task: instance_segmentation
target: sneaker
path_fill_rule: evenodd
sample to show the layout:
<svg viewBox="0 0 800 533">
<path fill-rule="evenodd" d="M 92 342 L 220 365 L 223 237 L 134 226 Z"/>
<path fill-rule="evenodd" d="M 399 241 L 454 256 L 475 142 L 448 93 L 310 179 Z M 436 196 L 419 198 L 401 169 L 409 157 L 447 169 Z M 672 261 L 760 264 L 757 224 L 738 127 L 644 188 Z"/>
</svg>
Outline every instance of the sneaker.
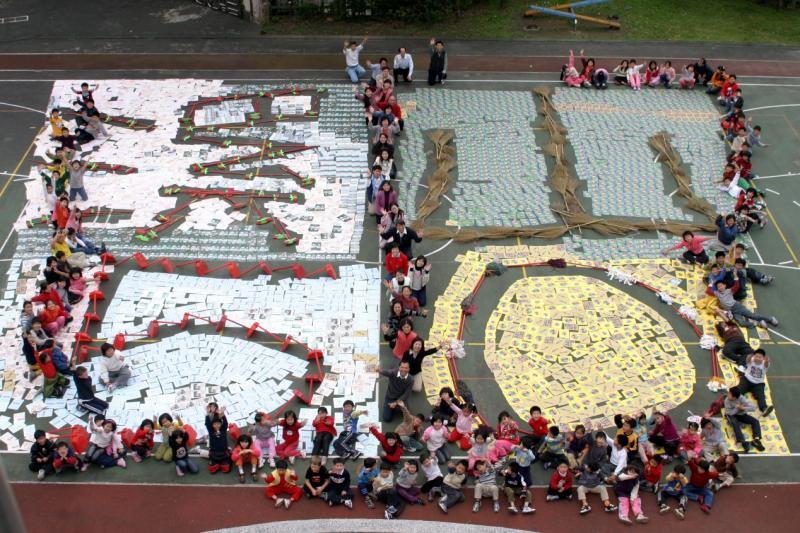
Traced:
<svg viewBox="0 0 800 533">
<path fill-rule="evenodd" d="M 281 506 L 283 504 L 284 500 L 283 498 L 277 498 L 275 501 L 275 505 L 274 505 L 276 508 Z"/>
<path fill-rule="evenodd" d="M 375 507 L 375 505 L 372 499 L 368 496 L 366 497 L 365 498 L 365 502 L 366 506 L 370 509 L 374 509 Z"/>
<path fill-rule="evenodd" d="M 761 320 L 757 322 L 758 325 L 766 330 L 768 327 L 766 320 Z"/>
<path fill-rule="evenodd" d="M 384 511 L 384 518 L 388 520 L 389 520 L 393 519 L 393 515 L 390 513 L 388 509 Z"/>
<path fill-rule="evenodd" d="M 347 499 L 342 503 L 349 509 L 353 509 L 353 502 L 351 499 Z"/>
<path fill-rule="evenodd" d="M 517 508 L 514 504 L 510 504 L 508 508 L 508 511 L 513 514 L 517 514 L 519 512 Z"/>
<path fill-rule="evenodd" d="M 442 500 L 438 505 L 441 510 L 446 514 L 448 513 L 448 509 L 444 502 Z"/>
<path fill-rule="evenodd" d="M 333 500 L 328 500 L 328 503 L 329 507 L 333 507 Z"/>
<path fill-rule="evenodd" d="M 573 494 L 571 493 L 570 492 L 567 496 L 567 500 L 570 501 L 574 500 L 573 499 Z"/>
<path fill-rule="evenodd" d="M 481 502 L 478 500 L 476 500 L 473 504 L 472 508 L 472 512 L 475 513 L 479 512 L 481 506 Z"/>
<path fill-rule="evenodd" d="M 528 503 L 525 503 L 523 507 L 522 512 L 524 514 L 529 514 L 535 512 L 535 508 L 531 507 L 530 506 Z"/>
<path fill-rule="evenodd" d="M 176 470 L 176 474 L 178 477 L 182 477 L 185 475 L 183 471 L 182 471 L 180 467 L 176 466 L 175 468 Z"/>
<path fill-rule="evenodd" d="M 433 491 L 432 489 L 428 494 L 428 502 L 432 502 L 434 498 Z"/>
<path fill-rule="evenodd" d="M 134 461 L 138 463 L 142 462 L 142 458 L 140 456 L 137 452 L 133 452 L 131 455 Z"/>
<path fill-rule="evenodd" d="M 619 521 L 627 525 L 631 525 L 632 524 L 631 520 L 627 517 L 623 516 L 619 516 Z"/>
<path fill-rule="evenodd" d="M 753 447 L 754 447 L 760 452 L 764 452 L 765 448 L 759 438 L 755 438 L 752 442 Z"/>
<path fill-rule="evenodd" d="M 774 410 L 774 406 L 771 405 L 769 406 L 761 412 L 762 417 L 766 417 L 770 415 L 773 411 Z"/>
<path fill-rule="evenodd" d="M 554 495 L 549 495 L 549 493 L 546 497 L 546 501 L 549 502 L 555 501 L 559 499 L 558 496 Z"/>
<path fill-rule="evenodd" d="M 292 465 L 294 465 L 295 459 L 294 455 L 293 457 L 292 455 L 289 459 L 289 463 Z"/>
<path fill-rule="evenodd" d="M 720 485 L 717 483 L 712 481 L 710 489 L 713 493 L 715 493 L 719 492 L 720 488 Z"/>
<path fill-rule="evenodd" d="M 774 316 L 770 318 L 770 322 L 773 326 L 777 327 L 779 324 L 779 322 L 776 317 L 774 317 Z"/>
<path fill-rule="evenodd" d="M 37 480 L 39 480 L 40 481 L 45 479 L 46 473 L 45 469 L 39 469 L 37 475 Z"/>
<path fill-rule="evenodd" d="M 287 511 L 290 507 L 292 502 L 293 501 L 289 498 L 288 498 L 284 500 L 285 509 L 286 507 Z"/>
<path fill-rule="evenodd" d="M 126 468 L 126 462 L 124 458 L 120 457 L 117 461 L 116 464 L 121 468 Z"/>
<path fill-rule="evenodd" d="M 663 514 L 662 515 L 670 511 L 671 507 L 665 504 L 662 504 L 659 509 L 659 514 Z"/>
<path fill-rule="evenodd" d="M 704 513 L 709 514 L 711 509 L 708 505 L 704 504 L 703 503 L 700 507 L 700 508 Z"/>
<path fill-rule="evenodd" d="M 747 442 L 743 442 L 742 445 L 743 453 L 748 454 L 750 453 L 751 446 L 750 443 Z"/>
<path fill-rule="evenodd" d="M 498 513 L 500 509 L 500 506 L 499 501 L 495 500 L 493 503 L 493 511 L 494 513 Z"/>
<path fill-rule="evenodd" d="M 396 507 L 391 505 L 386 508 L 386 512 L 389 513 L 389 514 L 391 518 L 395 518 L 397 511 Z"/>
<path fill-rule="evenodd" d="M 425 505 L 426 502 L 422 499 L 418 497 L 415 501 L 414 503 L 417 505 Z"/>
<path fill-rule="evenodd" d="M 81 465 L 80 470 L 82 472 L 86 471 L 89 467 L 89 463 L 87 462 L 85 462 Z"/>
<path fill-rule="evenodd" d="M 761 284 L 767 285 L 772 283 L 774 280 L 775 279 L 774 276 L 764 276 L 761 280 Z"/>
<path fill-rule="evenodd" d="M 321 459 L 321 466 L 326 466 L 327 458 L 326 456 L 322 456 Z"/>
<path fill-rule="evenodd" d="M 613 504 L 610 503 L 606 506 L 604 506 L 604 512 L 611 513 L 609 512 L 613 512 L 617 510 L 617 506 L 616 506 Z"/>
<path fill-rule="evenodd" d="M 583 504 L 580 509 L 579 513 L 582 515 L 589 513 L 591 511 L 591 507 L 587 504 Z"/>
<path fill-rule="evenodd" d="M 639 514 L 636 518 L 636 522 L 642 524 L 648 523 L 650 518 L 642 514 Z"/>
<path fill-rule="evenodd" d="M 260 457 L 259 459 L 257 468 L 259 469 L 263 468 L 263 467 L 265 463 L 265 459 L 264 457 Z"/>
<path fill-rule="evenodd" d="M 679 520 L 683 520 L 685 517 L 685 511 L 683 508 L 679 507 L 677 508 L 676 508 L 674 512 Z"/>
<path fill-rule="evenodd" d="M 543 468 L 543 469 L 547 470 L 550 469 L 550 468 L 552 464 L 551 462 L 546 462 L 542 464 Z"/>
<path fill-rule="evenodd" d="M 269 465 L 271 468 L 275 468 L 275 461 L 274 457 L 270 457 L 269 461 Z"/>
</svg>

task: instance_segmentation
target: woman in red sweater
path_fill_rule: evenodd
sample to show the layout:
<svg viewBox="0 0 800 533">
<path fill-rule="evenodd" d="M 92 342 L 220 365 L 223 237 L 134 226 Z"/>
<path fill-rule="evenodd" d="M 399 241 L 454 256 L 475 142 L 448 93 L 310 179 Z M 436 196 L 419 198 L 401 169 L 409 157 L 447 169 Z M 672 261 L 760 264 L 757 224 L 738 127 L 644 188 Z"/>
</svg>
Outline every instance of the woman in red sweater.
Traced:
<svg viewBox="0 0 800 533">
<path fill-rule="evenodd" d="M 413 342 L 417 337 L 416 333 L 413 329 L 413 323 L 409 318 L 405 318 L 400 321 L 399 330 L 393 331 L 389 324 L 382 324 L 382 330 L 384 334 L 384 339 L 389 342 L 393 354 L 397 359 L 401 359 L 405 353 L 411 346 Z M 408 313 L 403 308 L 401 302 L 396 301 L 392 302 L 393 312 L 396 305 L 402 313 Z"/>
</svg>

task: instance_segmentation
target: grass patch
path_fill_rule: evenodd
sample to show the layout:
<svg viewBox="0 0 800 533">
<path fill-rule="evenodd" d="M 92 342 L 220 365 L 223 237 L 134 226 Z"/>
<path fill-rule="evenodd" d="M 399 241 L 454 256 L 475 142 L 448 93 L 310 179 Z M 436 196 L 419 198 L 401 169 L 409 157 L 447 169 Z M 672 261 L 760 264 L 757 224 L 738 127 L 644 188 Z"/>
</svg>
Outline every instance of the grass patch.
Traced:
<svg viewBox="0 0 800 533">
<path fill-rule="evenodd" d="M 460 38 L 528 39 L 609 40 L 662 40 L 740 43 L 760 43 L 787 44 L 800 43 L 800 9 L 779 10 L 769 5 L 763 5 L 754 0 L 612 0 L 609 5 L 592 6 L 576 10 L 581 14 L 605 18 L 613 15 L 618 17 L 623 30 L 616 30 L 580 21 L 576 28 L 570 20 L 548 16 L 522 17 L 531 2 L 524 0 L 508 0 L 504 7 L 484 5 L 471 8 L 459 19 L 452 18 L 435 24 L 367 21 L 325 21 L 285 17 L 264 26 L 264 33 L 276 35 L 343 35 L 402 36 Z M 562 0 L 538 0 L 538 4 L 543 6 L 561 4 Z"/>
</svg>

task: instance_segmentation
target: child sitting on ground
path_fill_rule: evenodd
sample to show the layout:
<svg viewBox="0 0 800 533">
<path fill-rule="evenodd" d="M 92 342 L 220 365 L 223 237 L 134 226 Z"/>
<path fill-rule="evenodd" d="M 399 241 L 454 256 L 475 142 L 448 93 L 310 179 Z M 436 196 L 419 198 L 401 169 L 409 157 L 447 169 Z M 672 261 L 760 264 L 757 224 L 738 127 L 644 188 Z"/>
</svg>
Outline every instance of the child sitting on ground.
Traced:
<svg viewBox="0 0 800 533">
<path fill-rule="evenodd" d="M 533 450 L 537 450 L 549 432 L 549 421 L 542 414 L 540 407 L 534 406 L 529 410 L 530 416 L 528 423 L 532 430 L 532 434 L 524 438 L 523 441 L 528 441 L 525 446 Z"/>
<path fill-rule="evenodd" d="M 326 490 L 326 496 L 329 506 L 337 505 L 342 502 L 349 509 L 353 509 L 353 495 L 350 486 L 350 476 L 345 467 L 345 459 L 340 457 L 333 460 L 333 467 L 328 476 L 329 484 Z"/>
<path fill-rule="evenodd" d="M 441 495 L 441 488 L 443 481 L 443 476 L 437 461 L 433 458 L 431 454 L 427 452 L 423 452 L 420 456 L 420 462 L 423 471 L 426 477 L 426 481 L 421 487 L 420 491 L 428 496 L 428 501 L 431 502 L 436 495 Z"/>
<path fill-rule="evenodd" d="M 131 448 L 132 452 L 131 456 L 136 463 L 140 462 L 145 458 L 153 456 L 152 450 L 154 446 L 154 429 L 152 420 L 146 419 L 141 422 L 139 427 L 136 431 L 131 442 Z"/>
<path fill-rule="evenodd" d="M 85 456 L 85 463 L 97 463 L 101 468 L 106 468 L 117 465 L 121 468 L 126 468 L 126 463 L 124 457 L 126 452 L 120 437 L 116 432 L 117 426 L 116 422 L 99 415 L 97 415 L 89 419 L 89 427 L 91 434 L 88 447 Z"/>
<path fill-rule="evenodd" d="M 729 454 L 723 454 L 711 464 L 712 470 L 718 473 L 718 478 L 712 481 L 712 491 L 717 492 L 723 488 L 727 487 L 733 484 L 735 479 L 739 477 L 738 469 L 736 465 L 739 459 L 739 455 L 734 451 Z"/>
<path fill-rule="evenodd" d="M 309 467 L 306 472 L 303 490 L 308 498 L 322 497 L 329 485 L 329 477 L 327 469 L 321 463 L 320 457 L 312 456 Z"/>
<path fill-rule="evenodd" d="M 432 416 L 440 416 L 445 426 L 454 426 L 457 420 L 457 414 L 450 406 L 451 403 L 460 408 L 463 404 L 456 398 L 451 388 L 449 387 L 444 387 L 440 389 L 438 398 L 434 404 L 432 412 Z"/>
<path fill-rule="evenodd" d="M 55 446 L 52 441 L 48 440 L 44 430 L 39 429 L 34 432 L 34 442 L 31 447 L 30 452 L 30 456 L 29 471 L 37 473 L 37 480 L 45 480 L 45 476 L 54 472 L 53 465 L 53 457 Z"/>
<path fill-rule="evenodd" d="M 337 432 L 335 428 L 334 418 L 328 415 L 327 407 L 318 407 L 317 415 L 312 423 L 316 433 L 313 443 L 312 456 L 321 456 L 321 464 L 325 466 L 331 443 Z"/>
<path fill-rule="evenodd" d="M 678 500 L 678 506 L 674 512 L 679 519 L 683 520 L 685 517 L 687 498 L 685 492 L 685 488 L 688 484 L 688 480 L 685 475 L 686 467 L 682 464 L 676 464 L 671 473 L 667 475 L 664 483 L 657 493 L 657 503 L 659 506 L 659 513 L 662 514 L 669 512 L 670 506 L 666 504 L 668 499 L 673 498 Z"/>
<path fill-rule="evenodd" d="M 449 397 L 446 401 L 448 405 L 457 415 L 455 426 L 451 431 L 447 441 L 453 443 L 457 442 L 460 449 L 466 451 L 470 449 L 472 445 L 470 437 L 472 433 L 472 429 L 477 411 L 476 407 L 471 404 L 464 404 L 462 408 L 455 404 Z"/>
<path fill-rule="evenodd" d="M 378 430 L 377 424 L 371 424 L 369 430 L 378 440 L 381 445 L 381 449 L 378 451 L 381 457 L 382 463 L 388 463 L 395 465 L 399 462 L 403 451 L 403 448 L 398 435 L 393 432 L 387 432 L 385 435 Z"/>
<path fill-rule="evenodd" d="M 449 462 L 447 475 L 445 475 L 441 486 L 443 495 L 439 503 L 439 507 L 446 515 L 451 507 L 459 503 L 464 501 L 465 497 L 463 491 L 463 487 L 466 483 L 467 475 L 466 475 L 468 464 L 466 460 L 461 460 L 457 463 Z"/>
<path fill-rule="evenodd" d="M 719 477 L 719 472 L 710 470 L 710 465 L 708 461 L 693 458 L 687 463 L 691 473 L 689 483 L 685 486 L 686 496 L 693 501 L 698 501 L 703 512 L 709 514 L 713 503 L 714 493 L 710 490 L 709 485 L 711 481 Z"/>
<path fill-rule="evenodd" d="M 228 423 L 223 408 L 219 408 L 213 403 L 209 405 L 209 414 L 207 414 L 205 421 L 205 425 L 208 432 L 209 462 L 208 469 L 210 474 L 215 474 L 220 470 L 224 473 L 230 472 L 231 468 L 231 464 L 230 453 L 228 445 Z"/>
<path fill-rule="evenodd" d="M 405 501 L 399 497 L 394 487 L 394 477 L 391 464 L 385 462 L 381 462 L 380 468 L 378 476 L 373 479 L 373 492 L 375 499 L 385 504 L 384 517 L 388 520 L 398 518 L 405 508 Z"/>
<path fill-rule="evenodd" d="M 591 506 L 589 506 L 587 499 L 587 493 L 595 493 L 600 495 L 604 508 L 604 512 L 613 512 L 617 508 L 610 503 L 608 492 L 603 483 L 603 479 L 600 467 L 597 463 L 590 463 L 580 466 L 575 475 L 578 487 L 577 489 L 578 499 L 581 504 L 579 513 L 582 515 L 591 511 Z"/>
<path fill-rule="evenodd" d="M 555 424 L 549 428 L 548 433 L 545 437 L 539 450 L 542 463 L 543 469 L 547 470 L 553 466 L 564 462 L 568 462 L 567 458 L 564 454 L 564 444 L 565 440 L 564 436 Z"/>
<path fill-rule="evenodd" d="M 168 413 L 164 413 L 159 416 L 155 429 L 161 431 L 162 440 L 155 452 L 154 456 L 156 460 L 160 460 L 167 463 L 173 460 L 173 452 L 170 439 L 174 431 L 184 425 L 179 416 L 177 422 L 173 421 L 172 416 Z M 186 440 L 181 444 L 189 444 Z"/>
<path fill-rule="evenodd" d="M 502 473 L 505 478 L 505 481 L 503 489 L 509 504 L 508 510 L 515 515 L 518 511 L 516 504 L 516 498 L 519 497 L 523 503 L 522 513 L 527 514 L 535 512 L 535 508 L 531 507 L 531 494 L 526 483 L 519 470 L 519 466 L 516 461 L 511 461 Z"/>
<path fill-rule="evenodd" d="M 475 513 L 480 511 L 482 497 L 491 496 L 493 500 L 493 512 L 498 513 L 500 508 L 499 501 L 499 490 L 496 477 L 496 472 L 493 466 L 487 461 L 480 460 L 475 463 L 475 469 L 476 481 L 474 489 L 474 501 L 472 511 Z"/>
<path fill-rule="evenodd" d="M 573 496 L 572 493 L 573 475 L 569 468 L 568 464 L 565 460 L 564 462 L 559 463 L 555 471 L 551 476 L 547 490 L 546 501 L 550 502 L 561 499 L 572 500 Z"/>
<path fill-rule="evenodd" d="M 591 442 L 590 438 L 591 434 L 587 434 L 587 429 L 583 424 L 578 424 L 572 433 L 567 437 L 566 456 L 571 469 L 575 469 L 579 464 L 583 464 L 585 458 L 589 450 Z M 588 429 L 591 430 L 591 424 Z"/>
<path fill-rule="evenodd" d="M 238 470 L 240 483 L 245 483 L 244 465 L 249 464 L 251 468 L 251 477 L 253 481 L 257 481 L 257 477 L 256 473 L 260 458 L 261 453 L 259 448 L 253 444 L 252 436 L 246 434 L 241 434 L 237 440 L 237 444 L 232 453 L 232 462 L 236 465 Z"/>
<path fill-rule="evenodd" d="M 488 461 L 489 459 L 490 446 L 493 441 L 488 429 L 484 426 L 481 426 L 474 431 L 471 441 L 471 447 L 468 453 L 468 472 L 473 473 L 475 464 L 479 461 Z"/>
<path fill-rule="evenodd" d="M 639 469 L 634 465 L 629 465 L 624 472 L 620 473 L 616 478 L 614 489 L 619 501 L 619 520 L 626 524 L 631 524 L 628 513 L 632 510 L 638 523 L 647 523 L 650 519 L 643 514 L 641 499 L 638 495 L 639 473 Z"/>
<path fill-rule="evenodd" d="M 268 413 L 260 412 L 256 412 L 254 419 L 255 423 L 248 427 L 248 431 L 253 438 L 253 445 L 260 450 L 258 467 L 259 469 L 263 467 L 268 456 L 270 468 L 275 468 L 275 437 L 272 428 L 276 423 Z"/>
<path fill-rule="evenodd" d="M 425 502 L 419 497 L 421 490 L 417 484 L 418 480 L 418 471 L 419 465 L 416 460 L 406 460 L 403 467 L 398 473 L 396 479 L 396 488 L 397 494 L 407 502 L 411 504 L 417 504 L 421 505 Z"/>
<path fill-rule="evenodd" d="M 89 374 L 88 369 L 82 366 L 77 366 L 74 371 L 73 380 L 75 384 L 78 398 L 78 407 L 95 414 L 104 414 L 110 405 L 103 400 L 95 397 L 91 376 Z"/>
<path fill-rule="evenodd" d="M 81 471 L 83 464 L 80 458 L 69 444 L 63 441 L 59 441 L 56 445 L 53 457 L 53 468 L 56 474 L 62 473 L 65 468 L 71 468 L 76 472 Z"/>
<path fill-rule="evenodd" d="M 267 486 L 265 490 L 265 494 L 268 499 L 272 499 L 275 503 L 275 508 L 284 505 L 286 509 L 289 509 L 292 503 L 298 501 L 302 495 L 302 489 L 296 485 L 298 478 L 295 472 L 289 468 L 286 460 L 281 459 L 276 462 L 276 469 L 270 474 L 264 476 Z"/>
<path fill-rule="evenodd" d="M 374 503 L 371 497 L 372 489 L 372 481 L 378 474 L 377 461 L 373 458 L 365 458 L 362 467 L 359 472 L 357 478 L 357 487 L 359 492 L 365 499 L 365 503 L 369 509 L 374 508 Z"/>
<path fill-rule="evenodd" d="M 685 462 L 700 455 L 702 451 L 702 445 L 699 428 L 699 424 L 695 422 L 689 422 L 687 428 L 683 430 L 680 436 L 680 442 L 678 452 L 681 459 Z"/>
<path fill-rule="evenodd" d="M 297 416 L 292 410 L 287 410 L 283 418 L 278 421 L 282 429 L 282 442 L 276 446 L 276 455 L 282 459 L 288 459 L 290 464 L 294 464 L 295 457 L 305 457 L 304 453 L 298 449 L 300 434 L 300 429 L 305 425 L 305 420 L 298 421 Z"/>
<path fill-rule="evenodd" d="M 354 402 L 350 400 L 346 400 L 343 404 L 342 411 L 343 418 L 342 425 L 342 430 L 334 441 L 333 446 L 337 454 L 342 458 L 356 460 L 361 454 L 355 447 L 358 435 L 358 421 L 361 416 L 368 414 L 367 410 L 356 411 Z"/>
<path fill-rule="evenodd" d="M 174 427 L 170 432 L 168 440 L 169 452 L 169 456 L 175 460 L 176 468 L 176 474 L 180 477 L 184 476 L 187 472 L 194 474 L 199 473 L 199 467 L 196 462 L 189 457 L 189 436 L 187 432 L 178 427 Z"/>
<path fill-rule="evenodd" d="M 640 477 L 640 490 L 656 493 L 658 490 L 658 486 L 661 479 L 663 469 L 662 458 L 657 455 L 649 455 L 647 459 Z"/>
</svg>

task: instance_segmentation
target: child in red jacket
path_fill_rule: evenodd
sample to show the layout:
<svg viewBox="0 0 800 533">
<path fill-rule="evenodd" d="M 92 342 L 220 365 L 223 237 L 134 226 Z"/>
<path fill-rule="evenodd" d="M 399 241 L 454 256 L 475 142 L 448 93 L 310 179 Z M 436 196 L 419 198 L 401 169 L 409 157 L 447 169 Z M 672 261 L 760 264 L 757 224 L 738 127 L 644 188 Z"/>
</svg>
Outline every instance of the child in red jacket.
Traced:
<svg viewBox="0 0 800 533">
<path fill-rule="evenodd" d="M 334 418 L 328 415 L 327 407 L 319 407 L 317 415 L 313 421 L 312 424 L 316 432 L 313 443 L 312 456 L 317 456 L 321 457 L 321 465 L 324 466 L 326 462 L 332 440 L 337 434 L 334 423 Z"/>
<path fill-rule="evenodd" d="M 276 463 L 276 469 L 268 476 L 264 475 L 267 486 L 265 493 L 266 497 L 275 501 L 275 507 L 279 507 L 282 503 L 288 510 L 292 502 L 298 501 L 302 495 L 302 490 L 297 484 L 298 477 L 294 471 L 288 468 L 287 460 L 279 459 Z M 287 495 L 290 497 L 278 497 L 282 495 Z"/>
<path fill-rule="evenodd" d="M 570 470 L 567 462 L 563 462 L 558 465 L 556 470 L 551 477 L 547 490 L 546 501 L 549 502 L 562 499 L 572 500 L 573 496 L 572 493 L 573 475 Z"/>
<path fill-rule="evenodd" d="M 253 445 L 253 441 L 251 436 L 247 434 L 241 434 L 232 453 L 232 460 L 238 469 L 240 483 L 245 483 L 244 468 L 244 464 L 250 464 L 251 468 L 251 476 L 253 481 L 257 481 L 256 473 L 259 462 L 261 451 L 259 447 Z"/>
<path fill-rule="evenodd" d="M 647 491 L 655 493 L 658 492 L 659 485 L 662 475 L 663 466 L 661 456 L 647 453 L 647 457 L 648 461 L 644 466 L 639 482 L 640 490 Z"/>
<path fill-rule="evenodd" d="M 549 431 L 549 421 L 542 414 L 540 407 L 534 406 L 529 410 L 531 417 L 528 421 L 528 423 L 532 430 L 532 434 L 526 438 L 528 442 L 527 448 L 536 449 L 540 446 Z"/>
<path fill-rule="evenodd" d="M 149 419 L 145 419 L 136 431 L 131 442 L 132 457 L 135 462 L 141 462 L 144 458 L 153 456 L 152 450 L 154 446 L 154 428 L 153 421 Z"/>
<path fill-rule="evenodd" d="M 386 435 L 382 434 L 377 428 L 377 424 L 372 424 L 370 427 L 370 432 L 377 438 L 380 443 L 382 448 L 380 451 L 382 461 L 390 463 L 393 465 L 397 464 L 400 460 L 403 451 L 403 447 L 399 437 L 395 432 L 387 432 Z"/>
<path fill-rule="evenodd" d="M 299 432 L 305 423 L 305 420 L 298 421 L 297 416 L 292 410 L 287 410 L 283 419 L 279 420 L 278 424 L 282 429 L 282 442 L 275 447 L 276 455 L 282 459 L 288 459 L 293 465 L 295 457 L 305 457 L 304 453 L 298 449 L 299 439 L 300 436 Z"/>
</svg>

